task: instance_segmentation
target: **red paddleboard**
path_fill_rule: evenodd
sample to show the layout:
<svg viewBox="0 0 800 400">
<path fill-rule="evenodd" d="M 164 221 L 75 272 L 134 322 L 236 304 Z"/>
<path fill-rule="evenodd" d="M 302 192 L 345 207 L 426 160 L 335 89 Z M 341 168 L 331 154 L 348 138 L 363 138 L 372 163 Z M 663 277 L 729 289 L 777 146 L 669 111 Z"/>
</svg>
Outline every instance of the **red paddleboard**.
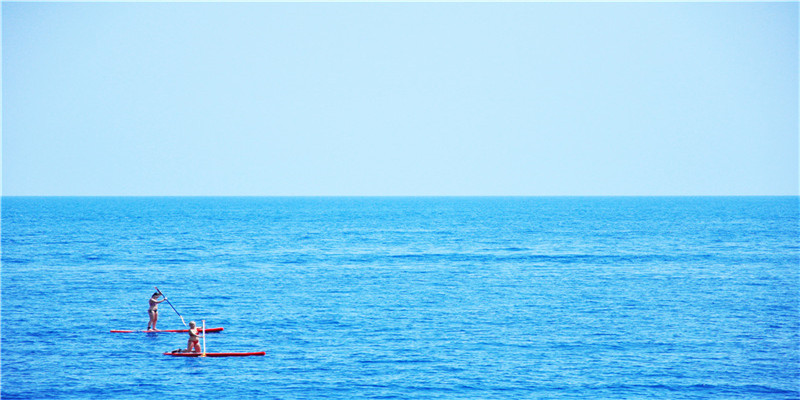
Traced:
<svg viewBox="0 0 800 400">
<path fill-rule="evenodd" d="M 233 357 L 256 356 L 265 356 L 266 352 L 235 352 L 233 353 L 205 353 L 205 357 Z M 168 352 L 162 354 L 166 355 L 180 357 L 199 357 L 203 356 L 203 353 L 192 352 L 176 353 Z"/>
<path fill-rule="evenodd" d="M 110 333 L 186 333 L 189 331 L 186 329 L 181 329 L 177 330 L 111 330 Z M 215 328 L 206 328 L 205 332 L 209 333 L 214 332 L 219 332 L 225 329 L 222 327 Z M 203 328 L 198 328 L 198 332 L 203 332 Z"/>
</svg>

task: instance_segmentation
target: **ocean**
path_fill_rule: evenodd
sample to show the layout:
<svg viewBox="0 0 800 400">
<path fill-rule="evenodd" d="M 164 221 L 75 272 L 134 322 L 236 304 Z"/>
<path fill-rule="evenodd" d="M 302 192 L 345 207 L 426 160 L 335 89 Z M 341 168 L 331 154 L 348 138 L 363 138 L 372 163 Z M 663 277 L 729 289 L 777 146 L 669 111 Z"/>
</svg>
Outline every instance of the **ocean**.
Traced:
<svg viewBox="0 0 800 400">
<path fill-rule="evenodd" d="M 2 197 L 1 392 L 2 399 L 124 399 L 209 397 L 226 399 L 800 399 L 800 243 L 798 197 L 487 197 L 483 198 L 237 197 Z M 175 358 L 161 353 L 186 346 L 187 334 L 110 334 L 111 329 L 146 329 L 148 300 L 156 286 L 164 292 L 177 312 L 166 303 L 160 305 L 159 329 L 182 328 L 180 317 L 226 330 L 206 335 L 208 352 L 266 351 L 265 357 L 221 358 Z"/>
</svg>

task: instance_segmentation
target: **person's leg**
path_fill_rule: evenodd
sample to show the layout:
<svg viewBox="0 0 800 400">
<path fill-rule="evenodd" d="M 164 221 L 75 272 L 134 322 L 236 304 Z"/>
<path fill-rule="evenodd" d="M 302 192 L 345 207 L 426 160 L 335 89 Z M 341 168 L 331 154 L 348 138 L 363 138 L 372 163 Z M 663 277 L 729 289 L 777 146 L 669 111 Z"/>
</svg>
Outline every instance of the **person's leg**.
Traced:
<svg viewBox="0 0 800 400">
<path fill-rule="evenodd" d="M 149 310 L 148 309 L 149 322 L 148 320 L 147 330 L 150 330 L 154 328 L 154 315 L 153 311 Z"/>
</svg>

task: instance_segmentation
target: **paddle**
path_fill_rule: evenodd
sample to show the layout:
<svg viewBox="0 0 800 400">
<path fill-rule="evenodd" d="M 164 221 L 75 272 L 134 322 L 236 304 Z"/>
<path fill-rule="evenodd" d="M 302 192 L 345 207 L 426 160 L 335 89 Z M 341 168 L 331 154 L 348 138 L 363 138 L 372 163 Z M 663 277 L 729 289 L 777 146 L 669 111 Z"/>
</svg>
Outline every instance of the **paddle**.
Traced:
<svg viewBox="0 0 800 400">
<path fill-rule="evenodd" d="M 187 325 L 184 320 L 184 319 L 171 303 L 163 293 L 156 287 L 155 286 L 156 291 L 161 294 L 168 303 L 180 318 L 185 327 Z"/>
<path fill-rule="evenodd" d="M 205 329 L 205 320 L 202 320 L 203 328 L 203 346 L 201 358 L 206 356 L 206 348 Z"/>
</svg>

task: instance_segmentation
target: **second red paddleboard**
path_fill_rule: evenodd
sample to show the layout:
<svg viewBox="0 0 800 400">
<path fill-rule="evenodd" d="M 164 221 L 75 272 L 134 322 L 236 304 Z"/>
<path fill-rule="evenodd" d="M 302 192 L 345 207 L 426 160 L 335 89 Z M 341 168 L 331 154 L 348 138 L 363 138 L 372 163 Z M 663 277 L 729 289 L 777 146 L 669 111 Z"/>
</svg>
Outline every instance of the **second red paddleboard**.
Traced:
<svg viewBox="0 0 800 400">
<path fill-rule="evenodd" d="M 233 357 L 256 356 L 265 356 L 266 352 L 234 352 L 232 353 L 205 353 L 205 357 Z M 180 357 L 199 357 L 203 356 L 203 353 L 191 352 L 168 352 L 162 354 L 166 355 Z"/>
</svg>

